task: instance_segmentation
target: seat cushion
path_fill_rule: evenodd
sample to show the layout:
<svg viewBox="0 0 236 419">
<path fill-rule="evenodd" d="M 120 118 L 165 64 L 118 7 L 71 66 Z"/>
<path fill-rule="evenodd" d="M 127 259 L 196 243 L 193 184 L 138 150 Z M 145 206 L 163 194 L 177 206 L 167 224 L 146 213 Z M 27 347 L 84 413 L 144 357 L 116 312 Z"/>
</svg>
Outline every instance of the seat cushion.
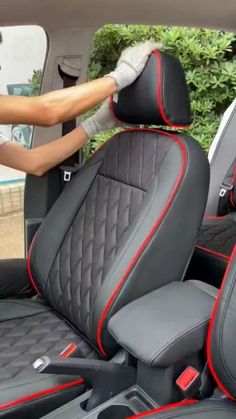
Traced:
<svg viewBox="0 0 236 419">
<path fill-rule="evenodd" d="M 196 401 L 186 401 L 178 403 L 149 411 L 130 417 L 130 419 L 138 418 L 163 419 L 172 419 L 176 418 L 181 419 L 236 419 L 236 403 L 231 402 L 225 399 L 221 400 L 207 400 L 198 402 Z"/>
<path fill-rule="evenodd" d="M 222 258 L 229 259 L 231 253 L 233 249 L 235 243 L 236 231 L 236 212 L 223 217 L 214 217 L 206 216 L 201 227 L 197 245 L 198 249 L 205 251 Z"/>
<path fill-rule="evenodd" d="M 67 400 L 71 399 L 69 398 L 70 388 L 72 392 L 72 397 L 81 393 L 84 389 L 83 380 L 79 377 L 72 377 L 57 375 L 41 375 L 36 373 L 31 364 L 39 357 L 45 355 L 57 356 L 72 342 L 77 345 L 79 352 L 83 358 L 99 358 L 95 350 L 52 310 L 39 299 L 34 300 L 4 300 L 0 302 L 0 415 L 7 410 L 11 410 L 22 405 L 26 410 L 26 405 L 45 396 L 50 397 L 52 404 L 55 395 L 61 394 L 64 389 L 67 393 Z"/>
<path fill-rule="evenodd" d="M 186 279 L 193 278 L 200 279 L 200 280 L 211 284 L 218 288 L 220 287 L 227 265 L 235 243 L 236 231 L 236 212 L 223 217 L 207 216 L 206 215 L 201 226 L 197 243 L 196 249 L 194 253 L 186 275 Z"/>
</svg>

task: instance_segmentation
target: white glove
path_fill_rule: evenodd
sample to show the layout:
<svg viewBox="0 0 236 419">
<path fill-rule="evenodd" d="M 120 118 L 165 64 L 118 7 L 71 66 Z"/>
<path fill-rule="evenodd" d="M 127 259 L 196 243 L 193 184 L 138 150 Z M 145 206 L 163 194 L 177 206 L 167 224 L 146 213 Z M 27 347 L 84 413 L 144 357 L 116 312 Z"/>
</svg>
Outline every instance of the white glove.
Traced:
<svg viewBox="0 0 236 419">
<path fill-rule="evenodd" d="M 118 62 L 115 70 L 107 75 L 114 79 L 118 87 L 118 91 L 133 83 L 143 70 L 149 56 L 153 50 L 160 48 L 160 44 L 150 41 L 138 44 L 132 47 L 129 47 L 123 51 Z"/>
<path fill-rule="evenodd" d="M 102 131 L 110 130 L 112 129 L 123 125 L 122 122 L 118 121 L 114 116 L 110 108 L 109 99 L 107 99 L 91 118 L 90 117 L 81 123 L 81 126 L 85 132 L 88 137 L 89 138 L 94 137 L 93 136 Z"/>
</svg>

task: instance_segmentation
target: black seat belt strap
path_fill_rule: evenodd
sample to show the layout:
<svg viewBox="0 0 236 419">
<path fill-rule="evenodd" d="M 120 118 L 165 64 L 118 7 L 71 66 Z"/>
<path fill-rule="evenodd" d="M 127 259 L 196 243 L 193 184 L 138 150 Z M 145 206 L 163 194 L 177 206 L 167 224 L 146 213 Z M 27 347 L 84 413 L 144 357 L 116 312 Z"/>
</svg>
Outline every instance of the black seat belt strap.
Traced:
<svg viewBox="0 0 236 419">
<path fill-rule="evenodd" d="M 61 188 L 63 189 L 66 183 L 70 181 L 74 174 L 78 172 L 82 164 L 82 154 L 80 151 L 72 156 L 65 160 L 60 167 L 61 173 Z M 69 65 L 68 61 L 63 61 L 65 62 L 58 66 L 58 71 L 63 81 L 63 88 L 67 88 L 75 86 L 79 78 L 80 70 L 79 68 L 75 68 Z M 62 136 L 64 136 L 76 128 L 76 118 L 73 119 L 62 124 Z"/>
<path fill-rule="evenodd" d="M 220 186 L 219 199 L 218 211 L 218 215 L 222 216 L 230 212 L 235 209 L 236 203 L 235 188 L 236 190 L 236 158 L 232 163 L 226 174 L 224 179 Z"/>
</svg>

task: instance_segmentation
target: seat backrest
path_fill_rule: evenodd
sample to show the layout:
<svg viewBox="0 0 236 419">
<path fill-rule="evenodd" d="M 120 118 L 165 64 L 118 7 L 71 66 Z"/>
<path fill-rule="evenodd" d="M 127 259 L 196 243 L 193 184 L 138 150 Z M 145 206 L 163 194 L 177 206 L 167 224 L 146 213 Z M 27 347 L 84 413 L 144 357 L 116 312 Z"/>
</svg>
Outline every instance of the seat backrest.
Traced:
<svg viewBox="0 0 236 419">
<path fill-rule="evenodd" d="M 207 347 L 208 363 L 213 376 L 219 388 L 223 391 L 228 398 L 236 400 L 236 313 L 235 309 L 236 303 L 236 246 L 235 246 L 230 259 L 213 311 L 209 328 L 207 343 Z"/>
<path fill-rule="evenodd" d="M 129 129 L 116 134 L 98 150 L 65 189 L 45 219 L 37 233 L 31 248 L 29 262 L 30 274 L 36 287 L 48 303 L 104 355 L 113 355 L 117 345 L 107 331 L 108 319 L 120 308 L 132 300 L 166 283 L 181 279 L 191 255 L 206 204 L 209 176 L 209 167 L 207 159 L 199 144 L 190 137 L 174 132 L 151 129 Z M 176 125 L 185 125 L 190 121 L 189 100 L 182 68 L 177 60 L 162 53 L 157 55 L 153 54 L 143 74 L 130 90 L 123 91 L 114 107 L 114 113 L 121 119 L 131 124 L 141 102 L 146 102 L 137 120 L 141 123 L 165 124 L 167 119 Z M 156 97 L 157 87 L 161 90 Z M 124 93 L 127 97 L 124 104 Z M 167 87 L 172 83 L 172 88 Z"/>
</svg>

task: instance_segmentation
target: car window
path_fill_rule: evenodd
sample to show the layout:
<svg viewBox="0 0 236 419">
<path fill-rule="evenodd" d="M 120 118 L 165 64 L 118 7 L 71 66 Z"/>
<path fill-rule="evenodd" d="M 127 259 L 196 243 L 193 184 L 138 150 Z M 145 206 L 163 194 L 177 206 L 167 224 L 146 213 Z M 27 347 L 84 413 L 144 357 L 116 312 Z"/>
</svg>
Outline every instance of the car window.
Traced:
<svg viewBox="0 0 236 419">
<path fill-rule="evenodd" d="M 0 95 L 6 95 L 29 96 L 37 95 L 40 89 L 43 71 L 47 48 L 47 38 L 43 29 L 37 26 L 20 26 L 16 27 L 0 27 Z M 24 240 L 23 201 L 25 177 L 23 173 L 0 165 L 0 258 L 17 257 L 24 257 Z M 33 130 L 32 126 L 21 124 L 0 125 L 0 137 L 8 139 L 25 147 L 30 147 Z"/>
</svg>

